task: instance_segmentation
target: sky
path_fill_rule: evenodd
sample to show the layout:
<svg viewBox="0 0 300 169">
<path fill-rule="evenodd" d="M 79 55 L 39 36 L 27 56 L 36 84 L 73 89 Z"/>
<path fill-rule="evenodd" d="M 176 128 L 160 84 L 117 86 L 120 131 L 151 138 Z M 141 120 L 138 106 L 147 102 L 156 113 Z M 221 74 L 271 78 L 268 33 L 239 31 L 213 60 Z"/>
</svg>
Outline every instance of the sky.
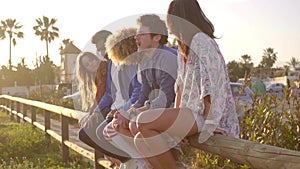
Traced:
<svg viewBox="0 0 300 169">
<path fill-rule="evenodd" d="M 137 16 L 147 13 L 154 13 L 158 14 L 162 17 L 166 14 L 170 0 L 76 0 L 72 1 L 66 0 L 1 0 L 0 20 L 5 20 L 9 18 L 16 19 L 19 24 L 23 26 L 21 30 L 24 34 L 24 39 L 17 39 L 17 45 L 12 47 L 12 64 L 16 65 L 20 62 L 22 57 L 25 57 L 25 62 L 32 69 L 37 57 L 46 55 L 46 47 L 45 42 L 40 41 L 39 37 L 35 36 L 32 27 L 36 25 L 35 19 L 45 17 L 58 19 L 55 26 L 59 28 L 59 37 L 49 44 L 49 55 L 51 60 L 58 66 L 60 66 L 60 55 L 58 49 L 63 39 L 71 39 L 76 46 L 82 50 L 86 50 L 91 38 L 94 33 L 103 28 L 118 27 L 127 27 L 126 19 L 129 18 L 134 21 Z M 264 49 L 271 47 L 277 54 L 277 61 L 275 67 L 286 65 L 293 57 L 300 60 L 300 0 L 197 0 L 204 12 L 214 25 L 215 29 L 215 35 L 218 37 L 217 42 L 225 59 L 226 63 L 233 60 L 240 61 L 242 55 L 250 55 L 255 66 L 261 61 Z M 0 40 L 0 65 L 8 65 L 9 53 L 9 39 Z M 87 50 L 94 50 L 92 47 Z"/>
</svg>

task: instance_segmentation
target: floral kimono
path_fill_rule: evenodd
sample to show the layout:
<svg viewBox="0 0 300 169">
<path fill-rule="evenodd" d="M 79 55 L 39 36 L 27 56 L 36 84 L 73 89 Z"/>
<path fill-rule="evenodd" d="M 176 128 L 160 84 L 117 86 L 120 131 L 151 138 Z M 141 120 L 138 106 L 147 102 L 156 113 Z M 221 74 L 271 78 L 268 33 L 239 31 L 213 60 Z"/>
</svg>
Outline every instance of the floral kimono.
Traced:
<svg viewBox="0 0 300 169">
<path fill-rule="evenodd" d="M 186 107 L 192 110 L 200 133 L 199 138 L 199 143 L 205 142 L 209 137 L 213 135 L 213 132 L 217 129 L 224 131 L 228 136 L 239 137 L 239 126 L 235 106 L 235 102 L 231 92 L 230 83 L 225 62 L 223 57 L 215 41 L 204 33 L 200 32 L 195 34 L 191 42 L 190 50 L 187 61 L 185 63 L 182 57 L 178 56 L 178 76 L 176 82 L 177 85 L 183 85 L 181 101 L 180 107 Z M 209 114 L 212 119 L 208 120 L 204 120 L 204 96 L 210 95 L 211 104 Z"/>
</svg>

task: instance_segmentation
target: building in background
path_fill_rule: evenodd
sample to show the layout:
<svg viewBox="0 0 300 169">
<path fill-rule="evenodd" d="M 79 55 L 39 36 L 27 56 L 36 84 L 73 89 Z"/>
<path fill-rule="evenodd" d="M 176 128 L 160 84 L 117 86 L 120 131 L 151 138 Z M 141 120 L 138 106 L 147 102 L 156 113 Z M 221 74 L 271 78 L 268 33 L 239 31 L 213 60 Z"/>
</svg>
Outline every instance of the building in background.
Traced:
<svg viewBox="0 0 300 169">
<path fill-rule="evenodd" d="M 60 78 L 61 82 L 59 83 L 72 83 L 72 81 L 74 74 L 74 70 L 76 63 L 76 59 L 81 50 L 78 48 L 71 42 L 72 43 L 67 44 L 64 49 L 62 49 L 60 53 L 61 55 L 61 66 L 60 70 L 61 70 Z"/>
</svg>

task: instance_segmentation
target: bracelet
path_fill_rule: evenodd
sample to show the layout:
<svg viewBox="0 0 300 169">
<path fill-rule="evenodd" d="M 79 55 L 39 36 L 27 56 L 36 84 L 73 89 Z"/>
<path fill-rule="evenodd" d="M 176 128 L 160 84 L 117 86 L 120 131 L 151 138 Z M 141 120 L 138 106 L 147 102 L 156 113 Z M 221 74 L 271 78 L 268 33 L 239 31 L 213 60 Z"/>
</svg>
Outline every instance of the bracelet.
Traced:
<svg viewBox="0 0 300 169">
<path fill-rule="evenodd" d="M 209 125 L 216 125 L 216 122 L 213 120 L 205 120 L 204 124 Z"/>
</svg>

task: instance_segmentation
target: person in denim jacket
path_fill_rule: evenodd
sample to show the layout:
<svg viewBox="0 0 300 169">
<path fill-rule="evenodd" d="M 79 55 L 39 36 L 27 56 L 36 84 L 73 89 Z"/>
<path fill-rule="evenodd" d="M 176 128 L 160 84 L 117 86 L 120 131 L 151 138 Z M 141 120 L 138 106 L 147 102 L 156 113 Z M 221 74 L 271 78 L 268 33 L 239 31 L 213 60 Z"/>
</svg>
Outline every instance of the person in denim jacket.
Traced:
<svg viewBox="0 0 300 169">
<path fill-rule="evenodd" d="M 134 147 L 133 139 L 136 129 L 135 123 L 129 123 L 130 113 L 134 109 L 140 111 L 144 111 L 148 109 L 154 109 L 172 107 L 174 106 L 175 95 L 174 86 L 177 75 L 177 52 L 172 48 L 166 46 L 168 36 L 168 32 L 165 23 L 161 20 L 159 16 L 150 14 L 140 16 L 137 20 L 138 28 L 135 38 L 138 49 L 138 53 L 127 60 L 127 63 L 138 63 L 138 79 L 142 84 L 140 96 L 136 103 L 132 105 L 128 111 L 120 111 L 115 114 L 112 122 L 104 130 L 106 136 L 109 141 L 114 142 L 112 133 L 120 133 L 117 135 L 122 135 L 125 140 L 131 145 L 127 147 Z M 125 151 L 129 151 L 129 148 L 119 144 L 121 142 L 115 142 L 116 146 Z M 142 158 L 139 154 L 133 155 L 132 158 Z M 164 136 L 168 137 L 167 134 Z"/>
</svg>

